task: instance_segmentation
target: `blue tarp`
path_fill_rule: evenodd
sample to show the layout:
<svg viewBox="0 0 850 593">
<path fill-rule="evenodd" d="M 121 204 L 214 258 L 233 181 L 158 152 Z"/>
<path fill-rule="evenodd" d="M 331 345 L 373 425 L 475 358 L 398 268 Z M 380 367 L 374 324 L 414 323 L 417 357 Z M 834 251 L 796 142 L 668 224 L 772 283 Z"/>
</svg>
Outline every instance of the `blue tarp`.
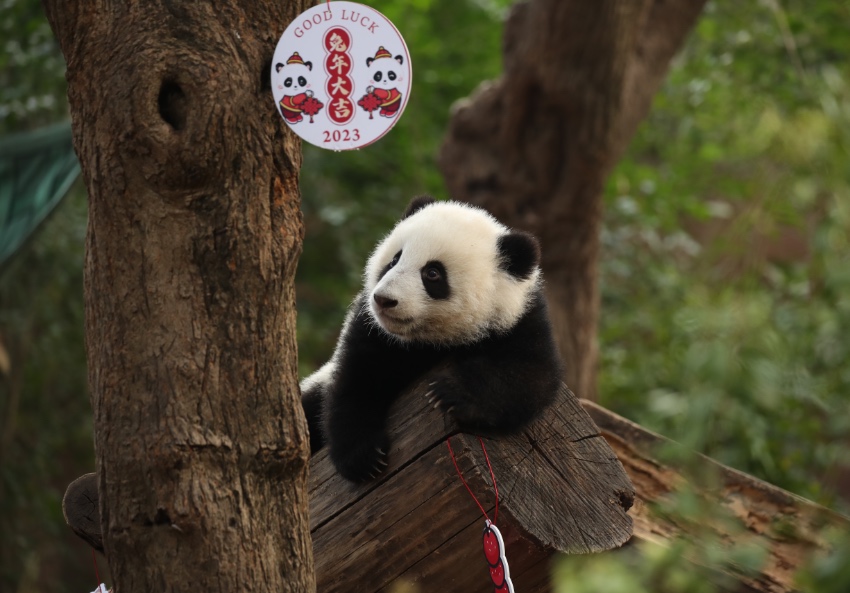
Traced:
<svg viewBox="0 0 850 593">
<path fill-rule="evenodd" d="M 80 172 L 80 166 L 73 148 L 70 123 L 66 122 L 33 131 L 6 136 L 0 139 L 0 267 L 17 250 L 67 193 Z"/>
</svg>

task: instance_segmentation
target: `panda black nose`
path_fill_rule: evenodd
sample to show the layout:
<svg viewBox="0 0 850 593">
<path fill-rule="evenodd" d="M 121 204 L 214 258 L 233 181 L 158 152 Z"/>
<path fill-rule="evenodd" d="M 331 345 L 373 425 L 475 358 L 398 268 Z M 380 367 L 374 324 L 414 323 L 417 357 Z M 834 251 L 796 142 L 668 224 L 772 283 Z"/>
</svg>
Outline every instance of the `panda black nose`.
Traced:
<svg viewBox="0 0 850 593">
<path fill-rule="evenodd" d="M 385 309 L 393 308 L 398 304 L 398 300 L 391 299 L 380 295 L 376 293 L 373 298 L 380 308 Z"/>
</svg>

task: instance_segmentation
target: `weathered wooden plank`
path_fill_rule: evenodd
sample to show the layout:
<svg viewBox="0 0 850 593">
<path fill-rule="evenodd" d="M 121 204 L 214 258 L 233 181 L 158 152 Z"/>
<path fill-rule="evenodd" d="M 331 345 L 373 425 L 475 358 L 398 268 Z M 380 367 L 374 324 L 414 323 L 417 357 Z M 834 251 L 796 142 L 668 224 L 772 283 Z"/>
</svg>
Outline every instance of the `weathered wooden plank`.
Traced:
<svg viewBox="0 0 850 593">
<path fill-rule="evenodd" d="M 352 582 L 357 583 L 357 591 L 373 591 L 384 585 L 397 575 L 399 567 L 405 567 L 428 555 L 457 530 L 458 521 L 463 521 L 465 501 L 446 473 L 440 477 L 439 467 L 445 462 L 441 448 L 433 448 L 415 462 L 399 471 L 368 497 L 358 501 L 314 533 L 314 550 L 321 551 L 316 557 L 317 585 L 319 590 L 330 593 L 353 591 Z"/>
<path fill-rule="evenodd" d="M 814 552 L 827 550 L 827 544 L 818 534 L 825 525 L 840 526 L 850 529 L 850 519 L 807 500 L 701 455 L 691 454 L 691 472 L 696 468 L 700 475 L 714 477 L 698 481 L 689 480 L 683 468 L 658 462 L 658 447 L 675 446 L 671 441 L 591 402 L 582 399 L 581 404 L 588 411 L 623 464 L 634 485 L 637 496 L 632 514 L 636 538 L 664 545 L 677 538 L 695 539 L 704 537 L 705 528 L 711 529 L 718 542 L 728 545 L 752 542 L 768 552 L 765 562 L 758 575 L 746 575 L 736 571 L 735 566 L 725 567 L 725 572 L 736 578 L 749 590 L 768 593 L 786 593 L 794 591 L 794 575 Z M 712 503 L 725 520 L 697 526 L 652 512 L 651 508 L 685 483 L 706 500 Z M 701 558 L 689 558 L 699 565 Z"/>
<path fill-rule="evenodd" d="M 389 421 L 391 444 L 387 470 L 375 481 L 363 484 L 353 484 L 339 475 L 328 458 L 327 448 L 320 450 L 311 461 L 310 498 L 311 530 L 315 530 L 359 500 L 373 492 L 387 479 L 450 433 L 451 425 L 443 416 L 432 410 L 424 397 L 412 396 L 406 400 L 407 406 L 397 407 L 392 411 Z"/>
<path fill-rule="evenodd" d="M 480 593 L 492 593 L 493 587 L 490 583 L 488 571 L 482 550 L 482 539 L 483 521 L 479 518 L 456 534 L 430 554 L 403 572 L 393 583 L 403 582 L 415 585 L 418 591 L 436 591 Z M 548 560 L 555 552 L 541 547 L 528 539 L 527 535 L 516 528 L 512 518 L 504 517 L 500 522 L 513 582 L 516 590 L 525 593 L 544 593 L 550 591 Z M 391 588 L 381 588 L 381 593 L 391 593 Z M 467 558 L 469 562 L 459 562 L 457 558 Z M 486 509 L 492 514 L 493 507 Z M 470 556 L 470 551 L 476 552 Z"/>
<path fill-rule="evenodd" d="M 486 442 L 489 456 L 498 480 L 502 485 L 503 503 L 517 522 L 543 545 L 565 553 L 583 553 L 604 551 L 621 545 L 630 538 L 632 527 L 631 517 L 625 513 L 632 504 L 634 493 L 621 465 L 605 440 L 583 410 L 574 395 L 564 387 L 557 403 L 541 418 L 520 435 Z M 458 439 L 469 447 L 481 467 L 486 468 L 484 457 L 473 438 L 460 434 Z"/>
<path fill-rule="evenodd" d="M 482 551 L 483 517 L 458 478 L 444 440 L 456 431 L 450 422 L 425 402 L 427 378 L 396 404 L 389 423 L 392 444 L 388 470 L 373 483 L 353 485 L 336 475 L 325 452 L 315 455 L 311 467 L 311 513 L 318 586 L 322 592 L 351 591 L 379 591 L 399 582 L 414 582 L 424 590 L 476 592 L 492 590 Z M 631 520 L 627 512 L 634 494 L 622 466 L 573 394 L 563 387 L 554 406 L 522 434 L 504 439 L 484 439 L 500 490 L 500 527 L 505 537 L 509 562 L 517 585 L 530 592 L 549 590 L 547 559 L 555 552 L 584 553 L 620 547 L 631 535 Z M 452 440 L 455 455 L 465 478 L 484 506 L 493 509 L 495 496 L 478 438 L 458 433 Z"/>
</svg>

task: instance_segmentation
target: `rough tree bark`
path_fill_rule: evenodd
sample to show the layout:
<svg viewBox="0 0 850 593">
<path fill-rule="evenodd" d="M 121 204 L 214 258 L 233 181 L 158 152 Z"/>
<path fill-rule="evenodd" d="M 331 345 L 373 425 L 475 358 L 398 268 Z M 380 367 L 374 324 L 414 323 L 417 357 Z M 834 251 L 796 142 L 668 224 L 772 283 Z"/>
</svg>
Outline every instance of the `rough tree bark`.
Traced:
<svg viewBox="0 0 850 593">
<path fill-rule="evenodd" d="M 669 63 L 693 25 L 706 0 L 531 0 L 515 5 L 506 24 L 504 40 L 504 75 L 497 81 L 483 84 L 472 97 L 457 106 L 440 156 L 440 165 L 452 197 L 484 206 L 506 223 L 536 233 L 543 243 L 543 263 L 552 318 L 567 371 L 567 383 L 581 397 L 595 399 L 597 352 L 596 326 L 599 313 L 598 265 L 603 186 L 606 178 L 650 108 L 652 98 L 666 75 Z"/>
<path fill-rule="evenodd" d="M 292 18 L 309 4 L 306 0 L 247 0 L 225 3 L 181 3 L 168 0 L 139 0 L 117 3 L 44 0 L 45 10 L 65 56 L 74 139 L 89 194 L 89 222 L 85 268 L 86 338 L 94 420 L 103 540 L 117 591 L 311 591 L 315 589 L 308 511 L 307 476 L 309 452 L 306 426 L 298 399 L 293 279 L 303 235 L 298 182 L 300 146 L 275 111 L 268 80 L 275 40 Z"/>
</svg>

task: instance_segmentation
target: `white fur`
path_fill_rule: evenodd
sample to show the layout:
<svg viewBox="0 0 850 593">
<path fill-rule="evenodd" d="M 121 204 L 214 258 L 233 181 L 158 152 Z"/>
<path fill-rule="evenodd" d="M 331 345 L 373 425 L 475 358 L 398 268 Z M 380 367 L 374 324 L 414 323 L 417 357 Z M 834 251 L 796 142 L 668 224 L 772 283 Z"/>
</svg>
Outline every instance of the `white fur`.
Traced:
<svg viewBox="0 0 850 593">
<path fill-rule="evenodd" d="M 327 385 L 332 382 L 334 373 L 336 369 L 336 363 L 335 361 L 336 355 L 319 369 L 301 381 L 300 388 L 302 393 L 317 385 Z"/>
<path fill-rule="evenodd" d="M 510 231 L 486 212 L 476 207 L 456 202 L 436 202 L 426 206 L 407 219 L 402 220 L 376 248 L 366 266 L 364 282 L 372 318 L 388 333 L 404 342 L 411 341 L 450 345 L 475 342 L 491 331 L 506 331 L 515 325 L 528 306 L 531 292 L 538 286 L 540 273 L 537 267 L 527 279 L 518 280 L 499 267 L 498 238 Z M 420 277 L 420 269 L 430 260 L 438 260 L 445 266 L 450 290 L 449 299 L 433 299 L 427 293 Z M 374 299 L 375 293 L 398 301 L 398 305 L 382 313 L 378 311 Z M 379 281 L 378 275 L 400 250 L 402 255 L 398 263 Z"/>
</svg>

